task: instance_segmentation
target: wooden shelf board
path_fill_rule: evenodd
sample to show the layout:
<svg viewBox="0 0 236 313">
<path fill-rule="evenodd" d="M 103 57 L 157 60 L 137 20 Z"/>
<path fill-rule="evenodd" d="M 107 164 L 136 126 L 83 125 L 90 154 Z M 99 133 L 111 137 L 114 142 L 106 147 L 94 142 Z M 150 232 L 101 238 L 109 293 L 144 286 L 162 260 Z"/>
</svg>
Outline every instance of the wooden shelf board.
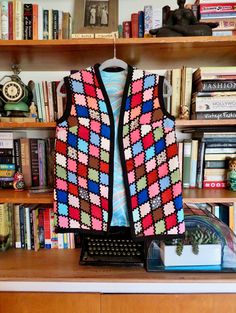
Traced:
<svg viewBox="0 0 236 313">
<path fill-rule="evenodd" d="M 23 191 L 16 191 L 8 189 L 4 190 L 0 190 L 0 203 L 8 202 L 9 203 L 16 203 L 39 204 L 49 204 L 53 202 L 53 197 L 52 193 L 32 194 L 25 190 Z"/>
<path fill-rule="evenodd" d="M 194 67 L 215 65 L 219 66 L 236 65 L 236 38 L 232 36 L 222 37 L 202 37 L 187 37 L 165 38 L 145 38 L 117 39 L 116 43 L 117 47 L 117 57 L 121 58 L 132 65 L 148 69 L 159 69 L 181 66 L 185 65 Z M 18 41 L 4 40 L 0 41 L 0 69 L 9 71 L 11 64 L 16 63 L 21 65 L 22 70 L 26 71 L 43 70 L 52 70 L 56 71 L 67 70 L 90 66 L 95 63 L 99 63 L 113 56 L 113 39 L 79 39 L 77 40 L 54 40 Z"/>
<path fill-rule="evenodd" d="M 56 122 L 0 122 L 0 129 L 54 129 L 56 126 Z"/>
<path fill-rule="evenodd" d="M 37 252 L 18 249 L 11 249 L 4 253 L 1 253 L 0 264 L 0 281 L 41 281 L 92 282 L 160 282 L 171 282 L 175 283 L 180 282 L 201 282 L 205 283 L 214 282 L 236 282 L 236 273 L 170 273 L 146 272 L 144 268 L 116 267 L 103 267 L 79 266 L 80 249 L 71 250 L 43 249 Z"/>
<path fill-rule="evenodd" d="M 195 127 L 214 126 L 236 126 L 236 119 L 224 120 L 178 120 L 177 118 L 176 123 L 176 127 L 179 128 Z M 55 129 L 56 127 L 56 122 L 22 122 L 24 123 L 18 122 L 0 122 L 0 129 Z"/>
<path fill-rule="evenodd" d="M 183 189 L 183 196 L 184 202 L 191 202 L 195 203 L 202 202 L 236 202 L 236 192 L 231 191 L 223 189 Z M 53 193 L 46 194 L 48 193 L 42 194 L 30 194 L 27 190 L 19 192 L 12 190 L 0 190 L 0 203 L 8 202 L 13 203 L 37 203 L 48 204 L 53 203 Z"/>
<path fill-rule="evenodd" d="M 180 120 L 176 119 L 176 127 L 179 128 L 184 127 L 182 128 L 193 127 L 197 127 L 214 126 L 235 126 L 236 124 L 236 119 L 218 120 Z"/>
</svg>

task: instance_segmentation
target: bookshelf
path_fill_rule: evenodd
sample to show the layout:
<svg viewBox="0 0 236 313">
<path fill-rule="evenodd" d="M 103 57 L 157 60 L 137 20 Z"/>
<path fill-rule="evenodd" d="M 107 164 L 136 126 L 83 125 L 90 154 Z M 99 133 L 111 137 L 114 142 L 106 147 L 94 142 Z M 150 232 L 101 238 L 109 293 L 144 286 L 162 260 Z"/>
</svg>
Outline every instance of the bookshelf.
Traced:
<svg viewBox="0 0 236 313">
<path fill-rule="evenodd" d="M 26 307 L 33 307 L 35 303 L 33 292 L 37 291 L 39 295 L 38 304 L 49 301 L 55 306 L 59 301 L 61 305 L 57 312 L 67 312 L 67 302 L 74 301 L 73 309 L 77 308 L 82 312 L 89 312 L 88 307 L 83 301 L 89 302 L 95 306 L 90 308 L 90 312 L 109 312 L 110 299 L 118 305 L 112 307 L 112 312 L 145 312 L 134 306 L 139 301 L 147 304 L 151 302 L 156 304 L 148 311 L 156 313 L 160 303 L 164 304 L 163 312 L 168 313 L 174 296 L 177 302 L 185 304 L 174 312 L 188 312 L 190 304 L 192 313 L 198 312 L 200 303 L 204 304 L 205 312 L 222 312 L 222 306 L 230 313 L 234 313 L 235 294 L 223 295 L 223 293 L 236 293 L 236 273 L 148 273 L 142 268 L 134 269 L 103 267 L 105 268 L 82 267 L 78 266 L 79 250 L 66 251 L 62 250 L 42 251 L 37 252 L 12 249 L 0 255 L 0 292 L 0 306 L 6 300 L 9 306 L 9 313 L 14 312 L 16 305 L 12 299 L 16 299 L 16 303 Z M 236 65 L 236 37 L 181 37 L 173 38 L 117 39 L 117 57 L 122 58 L 127 62 L 142 68 L 150 69 L 179 67 L 183 65 L 195 67 L 200 66 L 231 66 Z M 113 53 L 113 40 L 105 39 L 85 39 L 81 40 L 31 41 L 0 41 L 0 69 L 9 70 L 11 63 L 19 63 L 23 71 L 61 71 L 85 67 L 111 57 Z M 226 190 L 189 189 L 183 191 L 184 202 L 236 202 L 236 193 Z M 26 191 L 20 192 L 9 190 L 0 190 L 0 202 L 27 203 L 37 203 L 48 204 L 52 203 L 52 194 L 30 194 Z M 39 131 L 46 129 L 55 130 L 56 123 L 0 123 L 0 129 L 31 129 Z M 176 125 L 178 129 L 191 127 L 236 125 L 236 120 L 200 121 L 193 121 L 177 120 Z M 127 311 L 119 310 L 121 303 L 117 303 L 120 298 L 116 293 L 127 293 Z M 154 293 L 148 298 L 138 296 L 134 297 L 129 294 L 138 292 L 145 294 Z M 54 298 L 57 291 L 68 292 Z M 200 295 L 180 295 L 180 293 L 195 293 Z M 43 307 L 40 312 L 54 311 Z M 81 293 L 74 299 L 72 292 Z M 159 303 L 161 292 L 166 294 Z M 47 300 L 48 293 L 43 291 L 51 292 L 51 297 Z M 13 291 L 27 291 L 28 293 L 18 293 Z M 106 292 L 115 294 L 107 297 Z M 68 283 L 75 283 L 69 289 Z M 222 295 L 209 295 L 216 292 Z M 87 298 L 81 298 L 82 292 Z M 107 289 L 103 286 L 108 285 Z"/>
</svg>

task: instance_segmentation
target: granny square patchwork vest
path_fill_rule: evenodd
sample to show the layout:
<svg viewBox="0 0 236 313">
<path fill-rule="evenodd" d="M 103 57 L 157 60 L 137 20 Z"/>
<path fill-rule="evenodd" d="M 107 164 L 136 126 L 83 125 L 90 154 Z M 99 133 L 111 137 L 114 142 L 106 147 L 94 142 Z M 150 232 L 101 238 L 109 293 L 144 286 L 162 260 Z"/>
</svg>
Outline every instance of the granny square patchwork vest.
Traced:
<svg viewBox="0 0 236 313">
<path fill-rule="evenodd" d="M 129 66 L 120 112 L 118 132 L 120 155 L 123 173 L 131 231 L 134 239 L 155 238 L 178 236 L 184 233 L 185 229 L 182 201 L 182 191 L 178 163 L 178 152 L 175 131 L 174 119 L 166 112 L 163 102 L 163 77 L 156 74 L 133 68 Z M 56 133 L 54 211 L 56 215 L 58 231 L 77 231 L 95 233 L 105 233 L 109 231 L 112 214 L 114 139 L 114 119 L 111 106 L 97 64 L 93 67 L 79 71 L 65 78 L 68 102 L 64 115 L 58 122 Z"/>
</svg>

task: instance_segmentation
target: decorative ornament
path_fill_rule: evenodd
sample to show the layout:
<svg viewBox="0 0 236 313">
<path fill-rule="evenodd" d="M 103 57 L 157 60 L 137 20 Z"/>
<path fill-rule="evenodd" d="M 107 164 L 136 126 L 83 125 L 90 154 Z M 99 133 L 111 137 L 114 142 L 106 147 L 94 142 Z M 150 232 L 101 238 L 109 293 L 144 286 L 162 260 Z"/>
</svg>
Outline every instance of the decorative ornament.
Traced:
<svg viewBox="0 0 236 313">
<path fill-rule="evenodd" d="M 229 167 L 228 171 L 227 176 L 228 189 L 234 191 L 236 191 L 236 158 L 231 158 L 229 161 Z"/>
<path fill-rule="evenodd" d="M 14 175 L 13 186 L 16 191 L 23 191 L 25 187 L 24 178 L 22 173 L 20 172 L 16 172 Z"/>
</svg>

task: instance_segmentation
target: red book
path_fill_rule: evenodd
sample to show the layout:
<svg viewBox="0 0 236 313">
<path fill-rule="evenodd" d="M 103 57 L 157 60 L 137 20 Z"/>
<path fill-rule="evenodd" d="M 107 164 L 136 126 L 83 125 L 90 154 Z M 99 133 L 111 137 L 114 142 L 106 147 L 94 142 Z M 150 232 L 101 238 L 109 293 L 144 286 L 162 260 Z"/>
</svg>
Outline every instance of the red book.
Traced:
<svg viewBox="0 0 236 313">
<path fill-rule="evenodd" d="M 8 38 L 9 40 L 13 40 L 13 2 L 11 1 L 9 2 L 8 3 L 8 21 L 9 33 Z"/>
<path fill-rule="evenodd" d="M 138 13 L 132 13 L 131 16 L 131 30 L 132 38 L 138 38 Z"/>
<path fill-rule="evenodd" d="M 226 188 L 226 182 L 224 181 L 203 181 L 203 188 L 210 188 L 214 189 L 223 188 L 221 189 Z"/>
<path fill-rule="evenodd" d="M 43 212 L 44 228 L 44 234 L 45 248 L 50 249 L 51 249 L 51 235 L 50 218 L 50 210 L 52 209 L 48 208 L 45 208 Z"/>
<path fill-rule="evenodd" d="M 217 13 L 236 12 L 236 1 L 235 3 L 231 3 L 221 2 L 223 3 L 201 4 L 200 5 L 200 13 Z"/>
<path fill-rule="evenodd" d="M 124 21 L 123 24 L 123 38 L 131 38 L 131 22 L 129 21 Z"/>
</svg>

